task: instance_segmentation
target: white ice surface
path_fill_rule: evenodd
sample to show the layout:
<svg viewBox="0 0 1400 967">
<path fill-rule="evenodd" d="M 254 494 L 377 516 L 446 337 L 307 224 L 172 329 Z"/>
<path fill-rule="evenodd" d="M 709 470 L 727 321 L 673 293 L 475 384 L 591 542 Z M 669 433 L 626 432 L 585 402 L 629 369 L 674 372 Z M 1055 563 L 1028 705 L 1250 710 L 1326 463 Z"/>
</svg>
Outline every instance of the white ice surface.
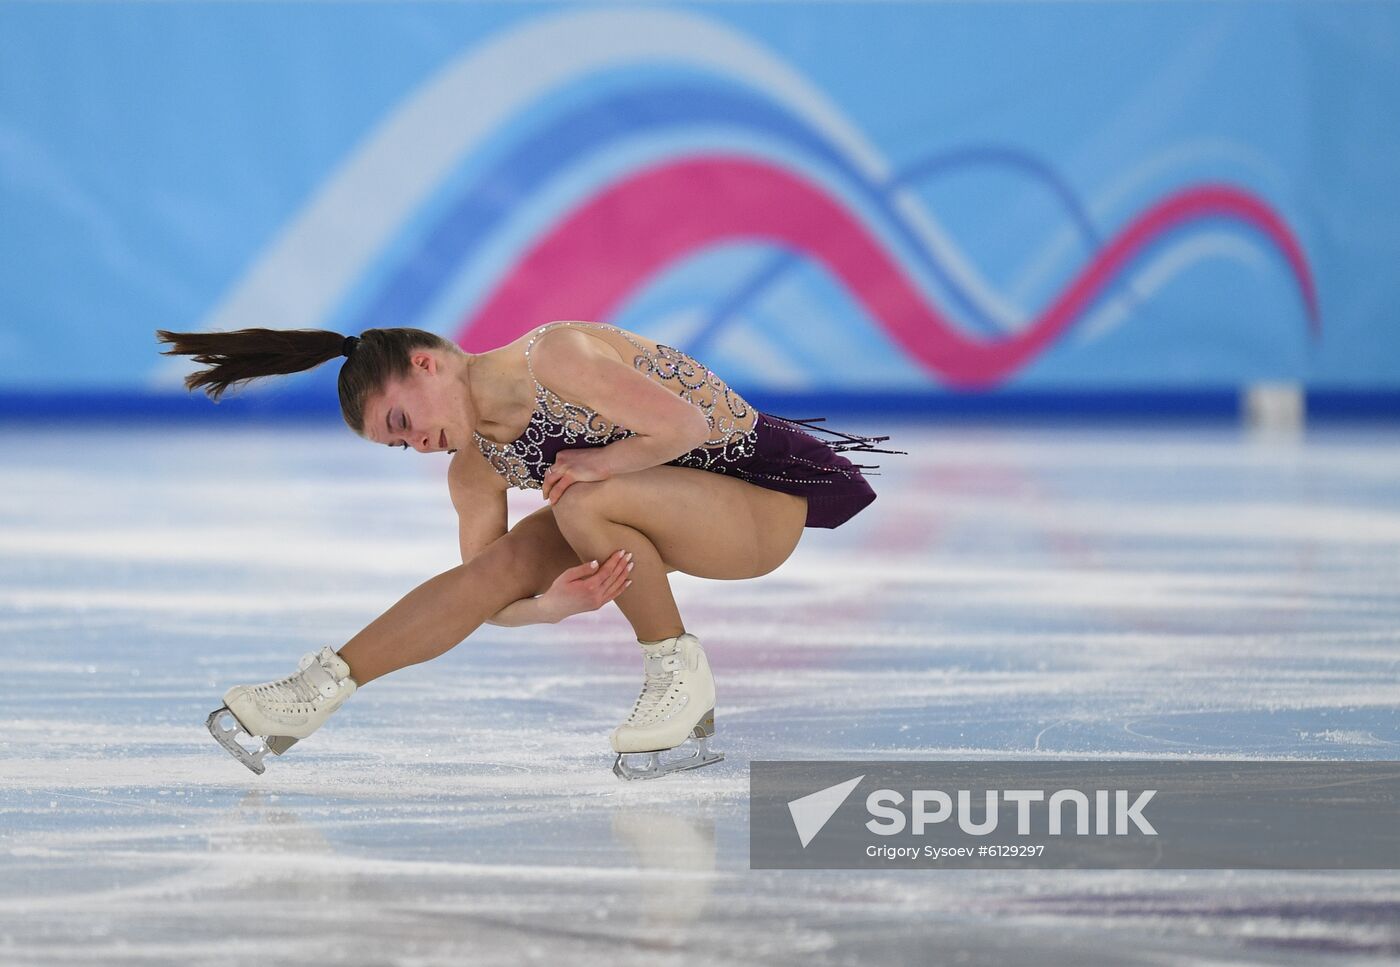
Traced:
<svg viewBox="0 0 1400 967">
<path fill-rule="evenodd" d="M 631 785 L 613 778 L 606 736 L 635 698 L 642 670 L 631 631 L 613 606 L 551 626 L 484 628 L 446 656 L 370 683 L 322 730 L 254 776 L 215 745 L 203 725 L 227 686 L 284 676 L 303 652 L 346 640 L 420 581 L 457 563 L 454 514 L 445 488 L 446 458 L 372 448 L 342 428 L 8 427 L 0 434 L 0 964 L 514 964 L 931 963 L 996 964 L 1390 963 L 1400 956 L 1400 872 L 749 871 L 746 766 L 750 759 L 1055 757 L 1400 758 L 1400 435 L 1393 430 L 1310 430 L 1304 438 L 1251 437 L 1236 429 L 934 428 L 841 421 L 843 430 L 891 433 L 907 457 L 877 455 L 879 500 L 841 530 L 811 530 L 781 569 L 748 583 L 672 577 L 687 627 L 702 637 L 717 677 L 717 767 Z M 538 494 L 515 494 L 511 519 L 539 506 Z"/>
</svg>

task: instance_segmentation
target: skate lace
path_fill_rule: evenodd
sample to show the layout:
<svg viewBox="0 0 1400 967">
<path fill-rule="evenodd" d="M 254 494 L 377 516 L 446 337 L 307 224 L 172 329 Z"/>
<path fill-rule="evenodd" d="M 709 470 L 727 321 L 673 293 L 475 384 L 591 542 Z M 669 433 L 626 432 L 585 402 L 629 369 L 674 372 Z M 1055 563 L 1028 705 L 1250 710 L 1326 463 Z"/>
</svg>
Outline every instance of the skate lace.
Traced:
<svg viewBox="0 0 1400 967">
<path fill-rule="evenodd" d="M 650 717 L 657 712 L 670 691 L 673 683 L 675 673 L 684 663 L 679 655 L 648 655 L 644 657 L 645 675 L 644 684 L 628 720 L 628 724 L 634 724 Z"/>
<path fill-rule="evenodd" d="M 301 659 L 299 671 L 283 679 L 254 686 L 253 692 L 263 699 L 285 704 L 307 704 L 314 705 L 322 698 L 334 695 L 338 687 L 331 673 L 319 663 L 316 653 L 310 653 Z"/>
</svg>

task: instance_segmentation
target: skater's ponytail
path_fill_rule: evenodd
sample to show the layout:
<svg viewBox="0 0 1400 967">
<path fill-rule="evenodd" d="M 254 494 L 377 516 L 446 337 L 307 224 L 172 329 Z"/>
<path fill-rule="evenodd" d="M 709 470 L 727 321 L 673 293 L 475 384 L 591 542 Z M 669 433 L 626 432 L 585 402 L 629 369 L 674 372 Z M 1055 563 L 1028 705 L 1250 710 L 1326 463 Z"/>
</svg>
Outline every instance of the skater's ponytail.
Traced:
<svg viewBox="0 0 1400 967">
<path fill-rule="evenodd" d="M 202 388 L 216 404 L 229 387 L 260 377 L 300 372 L 345 355 L 338 377 L 338 390 L 343 418 L 356 433 L 363 435 L 364 406 L 367 395 L 381 391 L 390 381 L 406 376 L 411 369 L 410 352 L 421 347 L 460 353 L 457 345 L 431 332 L 413 327 L 366 329 L 356 340 L 322 328 L 289 330 L 254 328 L 225 332 L 178 333 L 156 329 L 157 339 L 173 346 L 162 355 L 187 355 L 208 367 L 185 376 L 184 384 L 189 391 Z"/>
</svg>

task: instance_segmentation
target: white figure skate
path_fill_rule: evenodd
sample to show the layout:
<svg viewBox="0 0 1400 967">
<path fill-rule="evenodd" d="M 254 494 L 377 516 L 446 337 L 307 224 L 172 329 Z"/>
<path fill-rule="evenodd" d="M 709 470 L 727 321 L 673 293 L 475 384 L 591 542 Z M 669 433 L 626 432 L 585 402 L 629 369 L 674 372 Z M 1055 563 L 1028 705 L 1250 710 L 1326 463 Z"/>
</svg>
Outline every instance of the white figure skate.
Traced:
<svg viewBox="0 0 1400 967">
<path fill-rule="evenodd" d="M 677 771 L 709 765 L 722 760 L 723 754 L 708 750 L 708 740 L 714 733 L 715 686 L 706 657 L 696 636 L 685 633 L 656 643 L 644 644 L 645 683 L 630 715 L 609 737 L 617 757 L 612 771 L 622 779 L 649 779 Z M 661 761 L 661 753 L 681 746 L 690 736 L 696 740 L 693 754 L 666 762 Z M 633 765 L 625 761 L 624 755 L 639 753 L 647 755 L 641 763 Z"/>
<path fill-rule="evenodd" d="M 297 741 L 313 733 L 358 687 L 349 674 L 349 665 L 329 646 L 300 658 L 298 672 L 281 680 L 254 685 L 233 686 L 224 696 L 224 705 L 210 714 L 206 723 L 213 737 L 237 759 L 258 775 L 266 771 L 262 760 L 269 751 L 281 755 Z M 237 740 L 240 734 L 263 741 L 258 749 L 249 749 Z"/>
</svg>

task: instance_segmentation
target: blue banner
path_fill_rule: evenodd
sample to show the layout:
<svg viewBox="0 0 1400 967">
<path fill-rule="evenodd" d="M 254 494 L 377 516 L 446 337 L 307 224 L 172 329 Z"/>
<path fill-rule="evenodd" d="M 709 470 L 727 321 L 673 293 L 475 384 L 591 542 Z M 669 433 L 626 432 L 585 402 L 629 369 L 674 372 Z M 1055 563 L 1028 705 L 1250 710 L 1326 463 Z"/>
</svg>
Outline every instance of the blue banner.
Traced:
<svg viewBox="0 0 1400 967">
<path fill-rule="evenodd" d="M 177 392 L 190 361 L 160 357 L 153 330 L 417 326 L 481 352 L 554 318 L 607 321 L 688 350 L 747 393 L 895 394 L 911 402 L 945 393 L 1214 392 L 1258 381 L 1288 380 L 1326 391 L 1400 391 L 1400 124 L 1400 4 L 1315 2 L 1086 4 L 442 4 L 8 3 L 0 9 L 0 394 L 9 400 L 77 391 L 132 397 Z M 331 366 L 290 381 L 333 396 Z"/>
</svg>

